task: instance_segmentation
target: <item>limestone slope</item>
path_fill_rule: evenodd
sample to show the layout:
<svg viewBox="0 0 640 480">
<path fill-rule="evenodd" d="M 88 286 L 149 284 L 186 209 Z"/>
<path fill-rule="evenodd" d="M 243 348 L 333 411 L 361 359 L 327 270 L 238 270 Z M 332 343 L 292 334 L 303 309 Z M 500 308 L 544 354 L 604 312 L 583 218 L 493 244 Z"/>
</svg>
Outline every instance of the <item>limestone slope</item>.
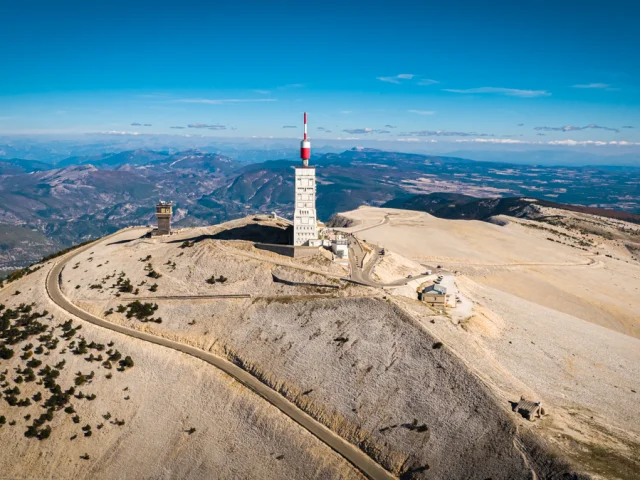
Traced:
<svg viewBox="0 0 640 480">
<path fill-rule="evenodd" d="M 392 472 L 413 478 L 464 478 L 468 477 L 517 478 L 573 473 L 573 469 L 558 459 L 533 435 L 517 433 L 520 428 L 508 408 L 453 352 L 413 317 L 386 299 L 378 290 L 345 285 L 322 258 L 299 262 L 261 252 L 250 244 L 216 239 L 217 229 L 184 230 L 174 237 L 149 239 L 125 232 L 111 242 L 103 242 L 77 257 L 61 275 L 65 293 L 79 306 L 112 322 L 144 330 L 226 356 L 267 383 L 344 438 L 357 445 Z M 159 305 L 152 318 L 161 318 L 161 323 L 126 317 L 127 306 L 138 298 Z M 118 278 L 126 278 L 139 294 L 119 291 L 112 286 Z M 215 296 L 246 294 L 252 298 L 215 298 Z M 284 284 L 274 280 L 274 272 L 293 283 Z M 179 299 L 186 295 L 199 294 L 202 299 Z M 150 279 L 150 270 L 161 275 Z M 321 286 L 333 283 L 337 290 Z"/>
</svg>

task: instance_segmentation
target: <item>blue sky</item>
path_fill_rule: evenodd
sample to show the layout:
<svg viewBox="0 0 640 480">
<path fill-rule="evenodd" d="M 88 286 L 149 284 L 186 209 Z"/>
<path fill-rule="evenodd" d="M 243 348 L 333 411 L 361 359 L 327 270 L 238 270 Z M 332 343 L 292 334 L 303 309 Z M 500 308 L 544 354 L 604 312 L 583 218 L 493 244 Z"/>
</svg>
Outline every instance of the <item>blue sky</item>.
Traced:
<svg viewBox="0 0 640 480">
<path fill-rule="evenodd" d="M 0 134 L 35 133 L 134 132 L 208 135 L 222 137 L 300 137 L 302 111 L 309 111 L 311 138 L 351 138 L 427 142 L 513 143 L 586 142 L 640 142 L 640 29 L 636 28 L 640 5 L 630 0 L 601 3 L 569 1 L 507 2 L 358 2 L 246 2 L 76 1 L 0 2 Z"/>
</svg>

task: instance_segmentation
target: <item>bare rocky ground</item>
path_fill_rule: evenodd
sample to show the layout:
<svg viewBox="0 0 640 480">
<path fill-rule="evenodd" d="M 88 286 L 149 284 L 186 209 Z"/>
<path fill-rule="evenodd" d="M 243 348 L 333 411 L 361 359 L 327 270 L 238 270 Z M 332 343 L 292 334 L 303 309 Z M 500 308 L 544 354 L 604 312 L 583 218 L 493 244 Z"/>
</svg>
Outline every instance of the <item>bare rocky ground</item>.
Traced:
<svg viewBox="0 0 640 480">
<path fill-rule="evenodd" d="M 633 478 L 637 407 L 610 394 L 609 389 L 591 390 L 599 371 L 617 385 L 632 389 L 637 366 L 637 340 L 576 319 L 550 315 L 546 323 L 535 323 L 550 312 L 533 310 L 528 318 L 513 312 L 530 306 L 517 297 L 494 295 L 472 279 L 460 277 L 459 288 L 476 302 L 474 316 L 456 326 L 446 315 L 439 316 L 419 302 L 341 281 L 344 270 L 321 255 L 296 261 L 254 247 L 252 243 L 237 239 L 248 231 L 254 240 L 278 225 L 261 217 L 208 228 L 186 229 L 170 237 L 140 238 L 141 231 L 128 230 L 74 257 L 62 273 L 63 293 L 83 309 L 114 322 L 193 345 L 231 359 L 403 478 L 578 478 L 581 471 L 609 478 Z M 121 401 L 124 392 L 106 385 L 84 414 L 97 420 L 102 410 L 125 404 L 131 416 L 118 413 L 128 422 L 89 452 L 90 460 L 76 460 L 84 449 L 73 450 L 57 470 L 61 478 L 79 476 L 109 479 L 124 468 L 151 477 L 209 478 L 220 467 L 220 478 L 352 478 L 358 475 L 347 463 L 279 413 L 211 367 L 184 356 L 84 325 L 82 334 L 103 334 L 95 342 L 111 339 L 137 363 L 108 382 L 124 380 L 139 393 Z M 11 432 L 13 444 L 36 458 L 25 462 L 36 476 L 46 476 L 48 465 L 35 455 L 59 456 L 72 432 L 62 422 L 47 440 L 24 439 L 21 431 Z M 508 402 L 522 394 L 548 402 L 553 414 L 537 424 L 526 421 L 511 413 Z M 2 301 L 14 303 L 14 289 L 45 307 L 43 271 L 38 271 L 0 291 Z M 567 381 L 566 368 L 557 368 L 571 352 L 586 357 L 576 363 L 579 369 L 613 346 L 617 349 L 600 369 L 587 370 Z M 394 269 L 409 270 L 425 259 L 394 248 L 392 234 L 383 244 L 397 255 L 381 267 L 381 276 L 392 278 Z M 541 242 L 559 262 L 585 261 L 569 247 Z M 373 243 L 378 229 L 390 227 L 374 209 L 361 209 L 377 227 L 358 234 Z M 552 323 L 561 322 L 558 339 L 540 352 L 529 345 L 547 343 Z M 148 444 L 152 459 L 133 465 L 135 445 Z M 584 348 L 572 351 L 562 346 L 563 334 L 579 338 Z M 126 318 L 136 300 L 158 308 Z M 593 346 L 598 331 L 612 333 L 598 349 Z M 413 213 L 400 222 L 414 228 L 419 218 Z M 0 457 L 1 466 L 14 457 Z M 10 430 L 0 427 L 0 439 Z"/>
<path fill-rule="evenodd" d="M 517 400 L 520 395 L 542 401 L 552 413 L 532 428 L 591 472 L 605 478 L 635 478 L 640 470 L 640 409 L 638 399 L 640 371 L 639 310 L 640 267 L 630 256 L 624 258 L 617 242 L 599 234 L 579 233 L 573 228 L 505 217 L 500 226 L 480 222 L 448 221 L 409 211 L 362 208 L 343 215 L 354 230 L 367 228 L 358 235 L 416 261 L 443 265 L 460 272 L 455 278 L 458 289 L 474 304 L 472 313 L 461 319 L 453 309 L 445 318 L 434 316 L 432 311 L 417 301 L 395 297 L 399 304 L 454 351 L 505 403 Z M 613 236 L 632 232 L 637 227 L 608 219 L 601 223 L 592 216 L 579 221 L 598 224 L 591 231 L 609 232 Z M 569 212 L 567 226 L 572 227 L 575 214 Z M 385 274 L 391 278 L 388 262 Z M 397 277 L 407 272 L 398 270 Z"/>
<path fill-rule="evenodd" d="M 443 220 L 421 212 L 366 207 L 341 214 L 345 222 L 352 225 L 347 231 L 361 231 L 358 236 L 422 264 L 440 265 L 452 271 L 458 271 L 477 281 L 522 298 L 640 339 L 640 264 L 629 251 L 629 238 L 636 238 L 640 233 L 640 227 L 626 222 L 567 211 L 562 216 L 556 209 L 543 209 L 545 222 L 503 217 L 496 220 L 505 226 L 485 222 L 461 220 Z"/>
<path fill-rule="evenodd" d="M 15 383 L 15 368 L 25 369 L 21 348 L 31 343 L 37 348 L 40 343 L 36 336 L 14 345 L 16 352 L 10 360 L 0 360 L 0 371 L 7 371 L 7 388 L 20 387 L 20 398 L 30 398 L 39 391 L 43 396 L 41 401 L 26 407 L 10 406 L 4 399 L 0 399 L 0 413 L 7 421 L 0 428 L 0 477 L 15 479 L 51 478 L 124 479 L 155 478 L 274 478 L 336 478 L 355 479 L 363 477 L 349 463 L 269 404 L 210 365 L 180 353 L 156 347 L 78 320 L 72 324 L 83 327 L 73 336 L 107 346 L 110 341 L 123 356 L 130 355 L 136 365 L 123 372 L 105 369 L 100 362 L 87 362 L 88 354 L 74 355 L 68 345 L 70 341 L 61 341 L 56 349 L 33 355 L 44 363 L 34 371 L 66 361 L 57 382 L 65 389 L 75 385 L 76 372 L 95 373 L 92 382 L 75 387 L 76 394 L 97 395 L 93 400 L 70 398 L 75 413 L 69 415 L 60 409 L 48 424 L 53 428 L 47 439 L 25 438 L 24 433 L 33 420 L 46 411 L 41 405 L 50 395 L 47 389 L 32 382 Z M 11 309 L 24 302 L 34 302 L 37 312 L 46 309 L 50 312 L 43 321 L 48 327 L 66 322 L 70 317 L 48 300 L 44 291 L 45 276 L 49 266 L 45 267 L 0 291 L 0 303 Z M 91 437 L 86 437 L 83 428 L 91 425 Z M 106 353 L 89 349 L 95 355 Z M 71 420 L 76 414 L 80 423 Z"/>
<path fill-rule="evenodd" d="M 140 232 L 126 232 L 79 255 L 66 267 L 62 277 L 65 294 L 85 310 L 113 321 L 191 344 L 234 360 L 336 432 L 357 445 L 392 472 L 410 478 L 532 478 L 532 468 L 542 476 L 573 471 L 550 453 L 533 435 L 517 433 L 523 427 L 472 372 L 417 321 L 388 300 L 380 290 L 357 286 L 338 280 L 345 273 L 320 255 L 300 262 L 254 248 L 251 243 L 235 240 L 219 240 L 221 227 L 190 229 L 165 238 L 140 238 Z M 150 318 L 161 319 L 161 323 L 127 318 L 124 309 L 137 298 L 159 305 Z M 135 292 L 121 292 L 114 286 L 119 278 L 127 279 Z M 209 296 L 247 294 L 252 298 L 213 298 Z M 177 299 L 181 295 L 208 296 L 200 299 Z M 275 282 L 273 275 L 289 283 Z"/>
</svg>

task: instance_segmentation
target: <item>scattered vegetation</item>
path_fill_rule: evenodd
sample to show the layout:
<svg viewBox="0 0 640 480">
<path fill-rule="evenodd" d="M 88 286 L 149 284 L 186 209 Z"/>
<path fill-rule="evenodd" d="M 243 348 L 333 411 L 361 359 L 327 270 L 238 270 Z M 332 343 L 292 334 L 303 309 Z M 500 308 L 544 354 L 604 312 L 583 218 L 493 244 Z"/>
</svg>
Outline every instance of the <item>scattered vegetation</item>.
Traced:
<svg viewBox="0 0 640 480">
<path fill-rule="evenodd" d="M 119 362 L 118 371 L 122 372 L 134 366 L 134 360 L 128 355 L 122 359 L 122 354 L 113 348 L 113 342 L 109 343 L 108 359 L 103 363 L 103 353 L 106 348 L 104 344 L 88 340 L 81 336 L 74 338 L 82 326 L 74 326 L 71 320 L 55 325 L 46 310 L 40 312 L 35 309 L 35 304 L 20 303 L 17 307 L 7 308 L 0 303 L 0 357 L 4 360 L 12 360 L 15 374 L 9 375 L 9 368 L 0 373 L 1 397 L 8 407 L 15 408 L 28 407 L 34 404 L 43 409 L 39 415 L 28 413 L 22 416 L 28 423 L 24 432 L 24 437 L 44 440 L 50 437 L 52 433 L 51 423 L 58 412 L 65 413 L 75 425 L 81 422 L 76 401 L 83 400 L 90 402 L 97 398 L 95 393 L 86 394 L 76 389 L 81 386 L 91 385 L 97 378 L 94 369 L 90 373 L 76 372 L 72 386 L 64 386 L 60 382 L 60 373 L 65 368 L 66 360 L 61 358 L 54 364 L 46 364 L 46 356 L 58 348 L 60 341 L 69 342 L 57 352 L 63 356 L 68 350 L 75 355 L 86 355 L 83 359 L 90 363 L 97 362 L 98 368 L 111 366 L 111 362 Z M 27 394 L 21 390 L 22 385 L 33 383 L 42 389 L 35 391 L 30 386 Z M 91 429 L 83 429 L 85 438 L 91 436 Z M 6 417 L 1 417 L 0 426 L 6 423 Z M 15 419 L 8 423 L 15 426 Z"/>
<path fill-rule="evenodd" d="M 122 305 L 119 305 L 117 311 L 121 313 L 126 313 L 126 319 L 135 318 L 143 322 L 149 322 L 162 323 L 162 318 L 153 318 L 154 312 L 158 310 L 158 305 L 155 303 L 151 303 L 147 302 L 143 303 L 137 300 L 130 303 L 121 310 Z"/>
<path fill-rule="evenodd" d="M 36 263 L 43 263 L 63 255 L 71 251 L 86 245 L 92 242 L 93 242 L 93 240 L 89 240 L 70 247 L 44 257 L 43 257 L 41 261 Z"/>
<path fill-rule="evenodd" d="M 144 270 L 148 272 L 147 275 L 148 277 L 156 279 L 160 278 L 162 276 L 159 272 L 155 271 L 151 263 L 148 263 Z"/>
<path fill-rule="evenodd" d="M 134 363 L 130 356 L 126 356 L 124 360 L 119 361 L 120 368 L 118 369 L 119 371 L 123 371 L 134 366 Z"/>
<path fill-rule="evenodd" d="M 4 280 L 0 281 L 0 289 L 4 284 L 4 283 L 8 284 L 18 280 L 39 270 L 42 266 L 40 265 L 32 268 L 28 267 L 13 271 Z"/>
<path fill-rule="evenodd" d="M 209 284 L 224 283 L 228 280 L 227 277 L 225 277 L 221 275 L 217 278 L 215 278 L 215 275 L 214 275 L 209 278 L 205 281 Z"/>
</svg>

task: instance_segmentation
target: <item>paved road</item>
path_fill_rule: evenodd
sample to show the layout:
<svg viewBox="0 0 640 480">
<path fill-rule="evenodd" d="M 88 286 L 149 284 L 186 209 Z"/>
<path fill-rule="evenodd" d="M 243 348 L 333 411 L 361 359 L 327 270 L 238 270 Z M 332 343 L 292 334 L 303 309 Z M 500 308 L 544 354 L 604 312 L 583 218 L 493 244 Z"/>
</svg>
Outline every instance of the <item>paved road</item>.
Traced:
<svg viewBox="0 0 640 480">
<path fill-rule="evenodd" d="M 390 217 L 396 214 L 385 214 L 384 218 L 377 224 L 352 229 L 347 232 L 348 229 L 336 229 L 336 230 L 345 232 L 349 239 L 349 259 L 351 270 L 351 275 L 350 280 L 360 284 L 375 287 L 394 287 L 406 285 L 410 280 L 402 278 L 389 283 L 380 283 L 375 281 L 372 276 L 373 270 L 381 255 L 382 248 L 375 245 L 373 253 L 367 264 L 363 264 L 366 255 L 362 247 L 354 234 L 379 227 L 390 223 Z M 424 277 L 424 275 L 412 277 L 412 280 Z M 418 212 L 417 216 L 422 214 Z M 414 218 L 413 216 L 408 218 Z"/>
<path fill-rule="evenodd" d="M 381 226 L 389 223 L 389 218 L 390 214 L 386 214 L 383 220 L 376 224 L 353 229 L 348 233 L 356 233 L 361 232 Z"/>
<path fill-rule="evenodd" d="M 351 269 L 351 280 L 360 284 L 375 287 L 396 287 L 405 285 L 410 281 L 424 277 L 427 275 L 417 275 L 410 279 L 406 278 L 402 278 L 388 283 L 380 283 L 375 281 L 372 276 L 373 270 L 381 255 L 382 248 L 375 245 L 373 246 L 374 250 L 371 257 L 367 263 L 363 265 L 365 253 L 359 243 L 352 236 L 349 246 L 349 258 Z"/>
<path fill-rule="evenodd" d="M 46 281 L 46 290 L 52 301 L 65 311 L 83 320 L 98 326 L 135 338 L 191 355 L 208 363 L 218 368 L 254 392 L 277 408 L 343 457 L 363 473 L 368 478 L 377 480 L 381 479 L 388 480 L 396 478 L 358 448 L 340 437 L 332 431 L 241 368 L 225 359 L 188 345 L 116 324 L 92 315 L 73 304 L 64 296 L 60 288 L 60 275 L 65 265 L 76 255 L 95 246 L 95 242 L 76 250 L 58 259 L 48 275 Z"/>
</svg>

